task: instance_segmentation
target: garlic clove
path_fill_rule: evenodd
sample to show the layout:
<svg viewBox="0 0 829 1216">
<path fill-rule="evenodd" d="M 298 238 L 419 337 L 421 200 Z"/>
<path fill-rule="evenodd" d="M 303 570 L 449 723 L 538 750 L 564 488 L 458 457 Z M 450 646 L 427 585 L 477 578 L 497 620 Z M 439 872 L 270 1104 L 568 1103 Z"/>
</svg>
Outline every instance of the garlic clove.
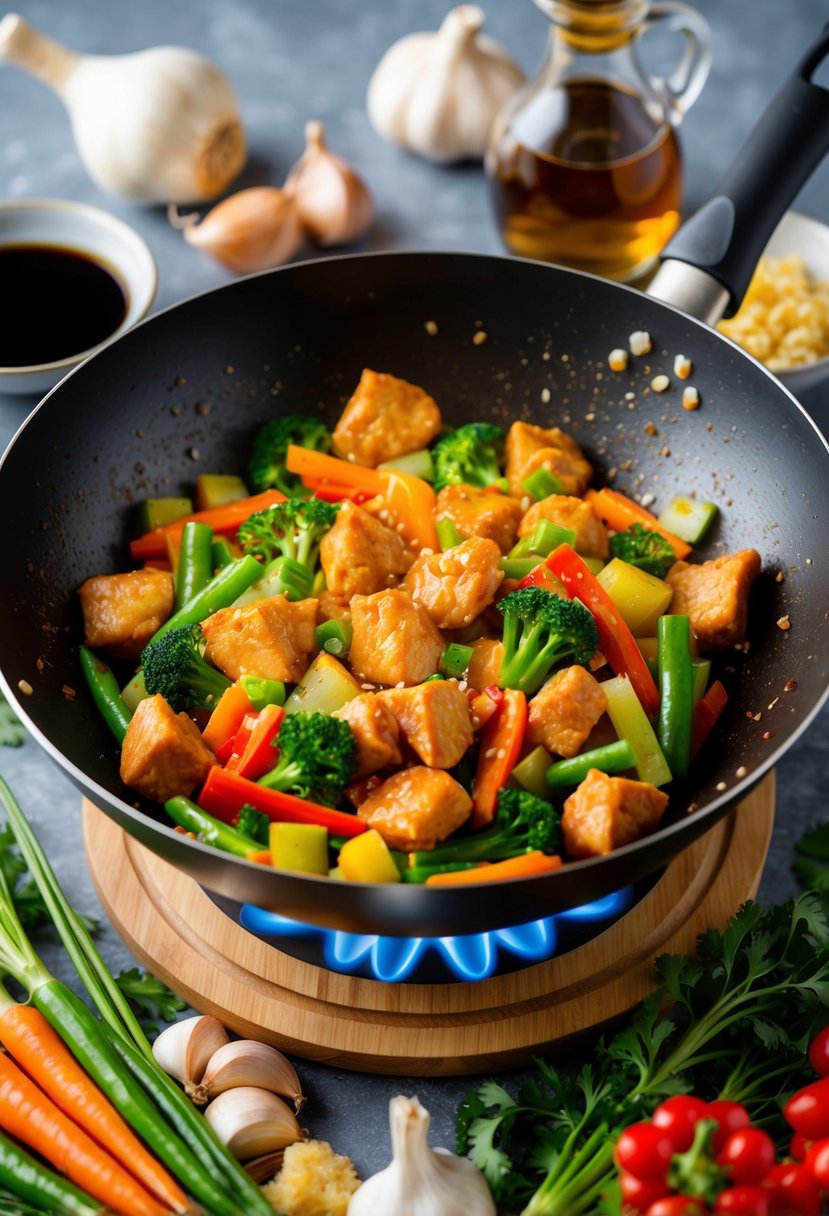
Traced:
<svg viewBox="0 0 829 1216">
<path fill-rule="evenodd" d="M 195 215 L 179 216 L 175 209 L 168 210 L 168 216 L 175 227 L 181 228 L 188 243 L 202 250 L 236 273 L 245 274 L 276 267 L 289 260 L 301 241 L 302 229 L 293 190 L 270 187 L 252 187 L 231 195 L 209 211 L 199 223 Z"/>
<path fill-rule="evenodd" d="M 200 1082 L 209 1061 L 218 1049 L 229 1042 L 229 1037 L 223 1025 L 212 1015 L 197 1015 L 172 1024 L 159 1034 L 152 1046 L 153 1055 L 160 1067 L 183 1085 L 189 1097 L 191 1088 Z"/>
<path fill-rule="evenodd" d="M 464 3 L 449 12 L 437 32 L 422 32 L 403 37 L 386 52 L 372 75 L 367 96 L 368 117 L 379 134 L 426 158 L 442 163 L 483 157 L 489 131 L 495 116 L 523 82 L 525 74 L 501 45 L 480 33 L 485 17 L 478 5 Z"/>
<path fill-rule="evenodd" d="M 294 1114 L 282 1099 L 269 1091 L 251 1086 L 241 1086 L 222 1093 L 205 1108 L 204 1115 L 220 1139 L 234 1156 L 244 1161 L 280 1150 L 306 1137 L 306 1133 L 300 1127 Z"/>
<path fill-rule="evenodd" d="M 245 1162 L 244 1168 L 254 1181 L 260 1184 L 264 1183 L 273 1178 L 281 1170 L 284 1160 L 284 1148 L 274 1152 L 268 1153 Z"/>
<path fill-rule="evenodd" d="M 255 1040 L 238 1040 L 219 1047 L 209 1061 L 201 1079 L 201 1084 L 191 1097 L 199 1106 L 231 1089 L 246 1086 L 255 1087 L 292 1099 L 296 1112 L 300 1110 L 304 1100 L 299 1079 L 292 1065 L 283 1054 L 273 1047 Z"/>
<path fill-rule="evenodd" d="M 310 237 L 323 246 L 345 243 L 354 239 L 367 230 L 373 220 L 374 206 L 371 193 L 360 175 L 341 158 L 330 151 L 325 141 L 324 128 L 320 121 L 312 121 L 305 126 L 306 150 L 287 178 L 286 186 L 294 188 L 301 223 Z"/>
</svg>

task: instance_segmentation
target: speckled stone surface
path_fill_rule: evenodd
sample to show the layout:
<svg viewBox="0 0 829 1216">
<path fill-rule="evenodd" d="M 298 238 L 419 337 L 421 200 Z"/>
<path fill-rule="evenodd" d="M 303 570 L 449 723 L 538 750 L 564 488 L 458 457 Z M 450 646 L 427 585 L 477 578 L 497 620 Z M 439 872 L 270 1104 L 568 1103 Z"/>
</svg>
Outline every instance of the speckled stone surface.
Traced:
<svg viewBox="0 0 829 1216">
<path fill-rule="evenodd" d="M 128 5 L 95 0 L 21 0 L 20 12 L 43 31 L 83 51 L 112 54 L 168 42 L 192 46 L 216 60 L 234 81 L 250 140 L 250 162 L 239 184 L 279 184 L 303 147 L 303 124 L 312 116 L 324 120 L 333 148 L 357 165 L 376 193 L 378 219 L 364 249 L 441 249 L 501 253 L 479 167 L 436 168 L 385 143 L 370 128 L 364 109 L 365 88 L 373 66 L 390 43 L 409 31 L 435 27 L 450 4 L 443 0 L 182 0 L 174 5 L 157 0 Z M 710 81 L 682 128 L 688 210 L 703 200 L 733 156 L 746 132 L 808 40 L 816 35 L 828 16 L 825 0 L 790 0 L 780 7 L 749 0 L 701 0 L 697 5 L 713 26 L 716 48 Z M 10 67 L 0 68 L 0 198 L 45 197 L 71 198 L 102 206 L 131 223 L 149 241 L 160 270 L 157 310 L 227 280 L 229 274 L 192 249 L 169 226 L 162 208 L 140 208 L 103 194 L 87 177 L 75 150 L 67 116 L 60 102 L 42 85 Z M 387 1102 L 396 1092 L 417 1092 L 433 1117 L 433 1143 L 452 1144 L 452 1115 L 468 1082 L 367 1077 L 300 1063 L 300 1072 L 310 1096 L 306 1120 L 312 1131 L 351 1155 L 365 1177 L 388 1160 Z M 76 907 L 87 913 L 101 915 L 81 851 L 79 795 L 32 741 L 19 749 L 0 751 L 0 770 L 23 802 Z M 829 763 L 828 714 L 825 710 L 777 770 L 783 797 L 761 891 L 761 898 L 775 902 L 795 892 L 790 867 L 793 843 L 805 827 L 827 815 L 823 782 Z M 488 0 L 487 31 L 507 45 L 529 73 L 537 68 L 547 22 L 529 0 Z M 793 205 L 800 210 L 829 222 L 829 165 L 818 170 Z M 36 402 L 0 396 L 0 444 L 5 444 Z M 98 938 L 105 957 L 115 972 L 134 961 L 106 922 Z M 829 424 L 829 384 L 802 401 L 821 425 Z M 43 954 L 58 975 L 72 979 L 59 950 L 44 943 Z"/>
</svg>

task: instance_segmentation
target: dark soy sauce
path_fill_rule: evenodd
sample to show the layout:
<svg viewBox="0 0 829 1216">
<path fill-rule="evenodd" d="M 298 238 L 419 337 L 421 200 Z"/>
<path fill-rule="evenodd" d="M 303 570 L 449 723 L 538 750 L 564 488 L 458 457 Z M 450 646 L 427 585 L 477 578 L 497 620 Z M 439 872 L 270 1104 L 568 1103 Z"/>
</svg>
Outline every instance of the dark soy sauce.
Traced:
<svg viewBox="0 0 829 1216">
<path fill-rule="evenodd" d="M 31 244 L 0 247 L 0 289 L 4 303 L 4 320 L 0 328 L 0 367 L 22 367 L 54 362 L 90 349 L 111 335 L 123 321 L 128 309 L 124 289 L 112 273 L 85 253 L 68 248 Z"/>
</svg>

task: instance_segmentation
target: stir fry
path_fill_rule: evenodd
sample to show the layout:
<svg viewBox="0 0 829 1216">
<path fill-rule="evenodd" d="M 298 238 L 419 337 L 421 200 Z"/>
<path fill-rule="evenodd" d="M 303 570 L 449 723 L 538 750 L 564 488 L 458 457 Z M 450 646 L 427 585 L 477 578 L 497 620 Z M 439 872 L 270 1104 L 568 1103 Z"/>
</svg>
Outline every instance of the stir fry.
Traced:
<svg viewBox="0 0 829 1216">
<path fill-rule="evenodd" d="M 657 830 L 667 807 L 669 783 L 687 775 L 728 700 L 708 657 L 744 641 L 750 590 L 762 564 L 753 548 L 694 562 L 692 549 L 712 523 L 718 508 L 691 496 L 674 499 L 658 518 L 615 488 L 592 489 L 593 469 L 576 441 L 554 425 L 471 423 L 449 430 L 434 399 L 423 389 L 393 375 L 366 370 L 332 433 L 310 415 L 284 414 L 266 423 L 254 438 L 246 481 L 230 474 L 200 477 L 195 501 L 159 498 L 142 503 L 142 533 L 130 544 L 135 570 L 90 577 L 79 590 L 85 625 L 81 661 L 92 695 L 121 746 L 120 778 L 137 794 L 163 804 L 178 829 L 258 863 L 347 881 L 458 884 L 544 874 L 572 860 L 603 855 Z M 124 689 L 102 655 L 132 664 Z"/>
</svg>

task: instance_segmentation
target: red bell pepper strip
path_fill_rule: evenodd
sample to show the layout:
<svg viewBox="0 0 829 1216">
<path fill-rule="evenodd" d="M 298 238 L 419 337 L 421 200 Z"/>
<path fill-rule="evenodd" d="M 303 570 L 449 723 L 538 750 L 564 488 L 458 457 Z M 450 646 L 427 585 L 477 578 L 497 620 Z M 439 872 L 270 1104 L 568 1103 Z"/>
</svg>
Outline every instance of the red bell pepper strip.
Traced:
<svg viewBox="0 0 829 1216">
<path fill-rule="evenodd" d="M 557 578 L 571 597 L 579 600 L 593 615 L 597 626 L 601 651 L 616 674 L 627 676 L 647 715 L 653 718 L 659 711 L 659 693 L 651 672 L 632 635 L 612 600 L 581 558 L 567 543 L 557 547 L 545 560 L 545 564 Z"/>
<path fill-rule="evenodd" d="M 690 753 L 693 758 L 707 738 L 723 711 L 728 701 L 728 695 L 720 680 L 714 680 L 703 697 L 698 701 L 694 707 L 692 720 Z"/>
<path fill-rule="evenodd" d="M 241 524 L 253 514 L 270 506 L 287 500 L 281 492 L 272 489 L 251 497 L 189 515 L 170 524 L 152 530 L 130 542 L 130 551 L 133 558 L 137 560 L 168 557 L 167 538 L 174 542 L 179 539 L 186 523 L 191 521 L 208 523 L 216 534 L 235 534 Z"/>
<path fill-rule="evenodd" d="M 320 482 L 306 488 L 313 488 L 314 496 L 320 500 L 332 503 L 338 503 L 347 499 L 358 505 L 371 499 L 374 495 L 367 491 L 358 489 L 352 487 L 325 482 Z"/>
<path fill-rule="evenodd" d="M 264 706 L 252 723 L 252 727 L 241 751 L 237 752 L 235 742 L 233 752 L 226 764 L 226 769 L 252 781 L 256 781 L 275 766 L 278 754 L 275 747 L 276 738 L 286 713 L 283 708 L 274 704 L 269 704 Z M 245 721 L 250 721 L 252 714 Z"/>
<path fill-rule="evenodd" d="M 552 593 L 561 595 L 563 591 L 561 584 L 553 575 L 546 562 L 542 560 L 539 564 L 518 582 L 517 589 L 533 586 L 539 587 Z"/>
<path fill-rule="evenodd" d="M 351 837 L 358 835 L 366 830 L 366 823 L 352 814 L 331 809 L 284 792 L 268 789 L 233 772 L 214 766 L 209 772 L 198 801 L 203 809 L 226 823 L 231 823 L 244 804 L 249 804 L 262 812 L 275 822 L 308 823 L 326 827 L 333 835 Z"/>
<path fill-rule="evenodd" d="M 502 707 L 487 722 L 481 733 L 479 758 L 472 791 L 473 806 L 470 824 L 472 828 L 481 827 L 491 822 L 494 817 L 499 790 L 504 786 L 520 755 L 526 727 L 528 710 L 526 696 L 520 690 L 504 689 Z"/>
</svg>

